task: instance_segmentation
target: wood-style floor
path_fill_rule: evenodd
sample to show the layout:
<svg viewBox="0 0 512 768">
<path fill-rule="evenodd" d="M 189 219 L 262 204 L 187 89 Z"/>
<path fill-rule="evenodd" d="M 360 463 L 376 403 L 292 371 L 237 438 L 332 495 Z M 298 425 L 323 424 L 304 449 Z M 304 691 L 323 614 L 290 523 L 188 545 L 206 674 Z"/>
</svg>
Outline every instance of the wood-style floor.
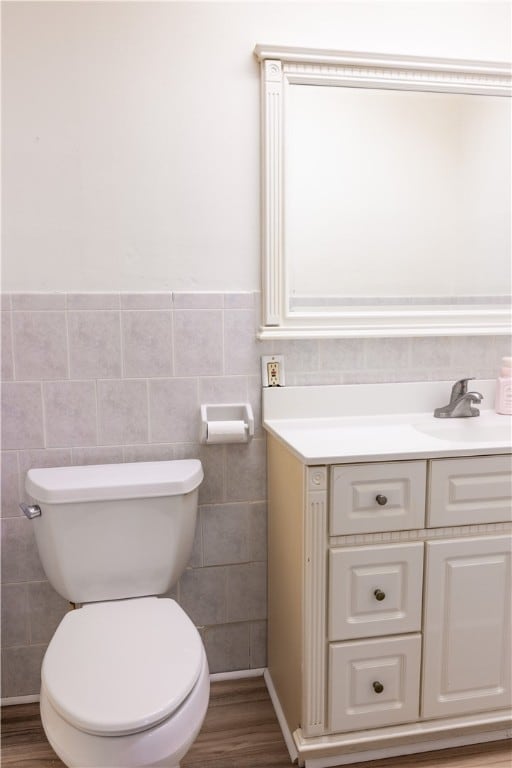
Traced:
<svg viewBox="0 0 512 768">
<path fill-rule="evenodd" d="M 182 768 L 290 768 L 290 760 L 262 677 L 242 680 L 217 682 L 212 685 L 209 709 L 200 735 L 182 763 Z M 65 768 L 47 742 L 41 725 L 37 703 L 4 707 L 2 714 L 2 768 Z M 486 744 L 363 763 L 359 764 L 361 768 L 447 768 L 511 768 L 511 748 L 508 740 Z"/>
</svg>

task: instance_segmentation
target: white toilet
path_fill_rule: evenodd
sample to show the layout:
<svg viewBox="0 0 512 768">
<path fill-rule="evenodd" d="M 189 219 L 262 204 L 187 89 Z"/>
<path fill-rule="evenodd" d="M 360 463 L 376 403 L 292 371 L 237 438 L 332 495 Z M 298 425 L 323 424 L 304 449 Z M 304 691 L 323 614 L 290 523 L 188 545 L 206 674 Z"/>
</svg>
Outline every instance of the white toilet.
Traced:
<svg viewBox="0 0 512 768">
<path fill-rule="evenodd" d="M 174 600 L 155 597 L 169 590 L 186 567 L 192 548 L 197 512 L 198 489 L 204 475 L 198 460 L 184 460 L 111 465 L 34 469 L 27 473 L 26 489 L 36 504 L 22 507 L 34 525 L 38 549 L 47 578 L 60 595 L 81 607 L 66 614 L 51 640 L 42 664 L 41 717 L 48 740 L 62 761 L 71 768 L 177 768 L 199 732 L 207 709 L 209 694 L 209 672 L 203 644 L 196 627 Z"/>
</svg>

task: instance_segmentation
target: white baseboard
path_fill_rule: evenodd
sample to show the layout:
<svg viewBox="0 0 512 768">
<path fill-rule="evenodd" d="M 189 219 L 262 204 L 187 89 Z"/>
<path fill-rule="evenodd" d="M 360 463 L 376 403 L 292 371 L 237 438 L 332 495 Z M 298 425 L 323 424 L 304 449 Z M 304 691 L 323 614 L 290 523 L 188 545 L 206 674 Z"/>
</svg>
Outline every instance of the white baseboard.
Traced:
<svg viewBox="0 0 512 768">
<path fill-rule="evenodd" d="M 210 673 L 210 681 L 213 682 L 228 680 L 232 680 L 259 677 L 264 675 L 265 669 L 263 668 L 256 668 L 258 669 L 242 670 L 237 670 L 230 672 Z"/>
<path fill-rule="evenodd" d="M 277 718 L 281 729 L 284 740 L 290 756 L 291 762 L 294 763 L 298 758 L 298 754 L 292 733 L 289 728 L 275 689 L 269 670 L 267 667 L 264 671 L 264 678 L 274 709 Z"/>
<path fill-rule="evenodd" d="M 10 697 L 2 698 L 0 701 L 1 706 L 7 706 L 39 702 L 40 697 L 38 693 L 33 695 L 22 696 L 14 697 Z"/>
<path fill-rule="evenodd" d="M 214 682 L 226 680 L 231 680 L 260 677 L 264 675 L 264 668 L 256 668 L 258 669 L 240 670 L 229 672 L 214 673 L 210 675 L 210 681 Z M 33 695 L 2 698 L 0 702 L 1 706 L 7 706 L 39 702 L 40 698 L 39 694 L 35 694 Z"/>
</svg>

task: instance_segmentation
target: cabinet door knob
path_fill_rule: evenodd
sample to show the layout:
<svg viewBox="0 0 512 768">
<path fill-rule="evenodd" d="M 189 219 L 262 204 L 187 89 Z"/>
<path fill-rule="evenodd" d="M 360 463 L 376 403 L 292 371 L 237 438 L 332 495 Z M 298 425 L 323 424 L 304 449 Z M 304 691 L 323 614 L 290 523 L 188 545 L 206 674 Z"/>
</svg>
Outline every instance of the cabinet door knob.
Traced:
<svg viewBox="0 0 512 768">
<path fill-rule="evenodd" d="M 384 687 L 382 683 L 378 681 L 374 681 L 372 685 L 375 692 L 378 694 L 382 693 L 384 689 Z"/>
<path fill-rule="evenodd" d="M 383 601 L 385 598 L 386 597 L 385 592 L 379 589 L 377 589 L 374 591 L 374 595 L 377 601 Z"/>
<path fill-rule="evenodd" d="M 386 496 L 381 494 L 379 494 L 376 496 L 376 500 L 379 505 L 383 506 L 387 504 L 388 500 Z"/>
</svg>

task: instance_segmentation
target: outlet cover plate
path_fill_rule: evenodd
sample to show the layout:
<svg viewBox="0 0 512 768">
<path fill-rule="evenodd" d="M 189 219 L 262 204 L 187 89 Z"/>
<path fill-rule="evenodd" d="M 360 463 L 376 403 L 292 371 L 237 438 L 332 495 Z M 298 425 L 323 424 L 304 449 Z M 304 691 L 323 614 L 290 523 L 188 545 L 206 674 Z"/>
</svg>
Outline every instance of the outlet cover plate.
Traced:
<svg viewBox="0 0 512 768">
<path fill-rule="evenodd" d="M 283 387 L 285 384 L 284 357 L 283 355 L 270 355 L 261 357 L 262 381 L 262 387 L 278 386 Z M 269 377 L 268 365 L 271 363 L 276 363 L 278 367 L 278 384 L 270 384 Z"/>
</svg>

